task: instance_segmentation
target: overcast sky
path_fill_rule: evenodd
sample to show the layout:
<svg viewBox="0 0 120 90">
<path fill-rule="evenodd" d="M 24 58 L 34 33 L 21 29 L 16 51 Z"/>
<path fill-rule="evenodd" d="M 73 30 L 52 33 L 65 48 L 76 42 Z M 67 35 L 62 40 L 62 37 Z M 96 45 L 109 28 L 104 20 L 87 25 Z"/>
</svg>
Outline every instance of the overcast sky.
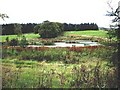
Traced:
<svg viewBox="0 0 120 90">
<path fill-rule="evenodd" d="M 111 1 L 111 0 L 0 0 L 0 13 L 5 13 L 10 17 L 9 19 L 5 19 L 5 21 L 4 22 L 1 18 L 0 20 L 0 24 L 7 23 L 40 23 L 46 20 L 64 23 L 64 22 L 69 23 L 77 24 L 84 23 L 97 23 L 99 27 L 108 27 L 111 22 L 111 18 L 106 16 L 105 17 L 106 11 L 110 10 L 107 4 L 107 1 Z M 118 1 L 120 0 L 113 0 L 112 1 L 111 6 L 115 9 L 116 9 L 118 5 Z"/>
</svg>

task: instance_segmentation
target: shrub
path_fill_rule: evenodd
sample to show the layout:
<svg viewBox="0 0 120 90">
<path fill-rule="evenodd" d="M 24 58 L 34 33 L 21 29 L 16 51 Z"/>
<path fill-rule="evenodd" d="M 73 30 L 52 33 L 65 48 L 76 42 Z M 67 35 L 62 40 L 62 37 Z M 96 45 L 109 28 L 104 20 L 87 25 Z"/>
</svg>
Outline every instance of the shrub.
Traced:
<svg viewBox="0 0 120 90">
<path fill-rule="evenodd" d="M 28 41 L 27 41 L 25 36 L 23 36 L 19 44 L 20 44 L 20 46 L 24 48 L 28 45 Z"/>
<path fill-rule="evenodd" d="M 17 46 L 19 42 L 18 39 L 13 39 L 9 42 L 10 46 Z"/>
<path fill-rule="evenodd" d="M 12 56 L 18 55 L 19 58 L 25 60 L 31 60 L 31 59 L 39 61 L 45 61 L 43 60 L 50 61 L 61 61 L 67 64 L 70 64 L 79 63 L 81 59 L 85 57 L 88 58 L 94 57 L 99 59 L 100 58 L 104 60 L 108 60 L 112 62 L 113 62 L 115 61 L 111 61 L 115 59 L 111 59 L 113 55 L 116 51 L 114 48 L 97 47 L 89 47 L 85 48 L 81 47 L 77 47 L 63 48 L 56 48 L 40 47 L 28 47 L 24 48 L 20 47 L 13 47 L 10 49 L 11 48 L 6 48 L 8 49 L 3 51 L 3 55 L 4 57 L 7 56 L 11 55 Z M 11 53 L 11 54 L 9 53 L 10 51 Z"/>
</svg>

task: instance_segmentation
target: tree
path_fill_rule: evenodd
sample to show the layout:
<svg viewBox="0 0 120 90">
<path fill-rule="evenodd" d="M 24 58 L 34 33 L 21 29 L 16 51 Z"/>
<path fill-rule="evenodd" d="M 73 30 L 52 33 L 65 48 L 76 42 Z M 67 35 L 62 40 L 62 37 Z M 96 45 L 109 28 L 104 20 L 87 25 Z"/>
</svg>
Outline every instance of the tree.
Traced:
<svg viewBox="0 0 120 90">
<path fill-rule="evenodd" d="M 120 60 L 120 55 L 118 55 L 119 54 L 120 52 L 120 24 L 117 25 L 118 27 L 117 32 L 116 37 L 117 35 L 117 47 L 118 45 L 117 49 L 118 47 L 117 53 L 117 57 L 118 56 L 117 59 L 118 59 L 117 62 L 117 72 L 118 70 L 117 74 L 118 76 L 117 78 L 118 82 L 117 80 L 118 86 L 119 89 L 120 87 L 120 79 L 119 74 L 120 76 L 120 69 L 119 71 L 120 67 L 120 62 L 119 58 Z M 120 5 L 118 5 L 118 8 L 114 11 L 113 7 L 111 6 L 111 2 L 109 2 L 107 3 L 111 10 L 112 11 L 107 11 L 107 14 L 105 15 L 110 16 L 115 16 L 115 18 L 111 21 L 114 22 L 119 22 L 120 23 Z M 120 0 L 118 3 L 120 4 Z"/>
<path fill-rule="evenodd" d="M 113 17 L 114 16 L 116 18 L 112 19 L 112 23 L 119 22 L 120 20 L 119 14 L 117 13 L 119 13 L 119 9 L 120 7 L 118 7 L 115 11 L 114 9 L 111 5 L 112 2 L 107 2 L 108 5 L 111 10 L 112 11 L 107 11 L 106 17 L 107 16 L 112 16 Z M 120 25 L 113 25 L 115 26 L 111 25 L 110 24 L 111 31 L 108 32 L 110 33 L 107 33 L 114 37 L 117 36 L 117 41 L 120 42 L 120 32 L 119 28 L 120 30 Z M 111 28 L 111 26 L 114 27 L 114 28 Z M 118 28 L 117 30 L 116 28 L 117 26 Z M 112 38 L 111 36 L 110 38 Z"/>
<path fill-rule="evenodd" d="M 22 35 L 22 31 L 21 28 L 22 30 L 22 25 L 16 23 L 15 25 L 14 23 L 14 33 L 17 34 L 18 38 L 19 37 Z"/>
<path fill-rule="evenodd" d="M 0 16 L 4 21 L 4 18 L 10 18 L 6 15 L 8 14 L 1 14 L 0 12 Z"/>
<path fill-rule="evenodd" d="M 117 33 L 116 26 L 114 25 L 110 25 L 110 31 L 109 29 L 107 35 L 108 33 L 108 37 L 111 41 L 112 38 L 117 37 Z"/>
<path fill-rule="evenodd" d="M 41 37 L 42 38 L 54 38 L 62 34 L 63 30 L 63 28 L 62 24 L 55 22 L 44 21 L 43 23 L 39 25 L 39 29 L 38 30 L 39 34 Z"/>
<path fill-rule="evenodd" d="M 32 23 L 28 23 L 26 24 L 22 24 L 22 33 L 30 33 L 34 32 L 34 26 L 37 24 Z"/>
<path fill-rule="evenodd" d="M 40 24 L 39 24 L 35 26 L 33 30 L 35 34 L 38 34 L 38 31 L 40 27 Z"/>
<path fill-rule="evenodd" d="M 13 35 L 14 33 L 14 24 L 3 24 L 2 27 L 2 35 Z"/>
</svg>

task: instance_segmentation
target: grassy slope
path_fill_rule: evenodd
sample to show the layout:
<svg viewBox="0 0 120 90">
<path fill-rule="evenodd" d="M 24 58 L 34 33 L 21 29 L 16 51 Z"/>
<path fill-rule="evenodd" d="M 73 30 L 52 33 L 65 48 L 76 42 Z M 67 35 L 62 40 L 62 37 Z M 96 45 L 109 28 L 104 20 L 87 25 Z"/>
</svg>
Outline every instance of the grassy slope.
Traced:
<svg viewBox="0 0 120 90">
<path fill-rule="evenodd" d="M 65 34 L 65 36 L 74 35 L 81 35 L 92 36 L 105 37 L 106 37 L 106 35 L 107 31 L 99 30 L 100 31 L 92 30 L 89 30 L 85 31 L 69 31 L 65 32 L 64 36 Z"/>
</svg>

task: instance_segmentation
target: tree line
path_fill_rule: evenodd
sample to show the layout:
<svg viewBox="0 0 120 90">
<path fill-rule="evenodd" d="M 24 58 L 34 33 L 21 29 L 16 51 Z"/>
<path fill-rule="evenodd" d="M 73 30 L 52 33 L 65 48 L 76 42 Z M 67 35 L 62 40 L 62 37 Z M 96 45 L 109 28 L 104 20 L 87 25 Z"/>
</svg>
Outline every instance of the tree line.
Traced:
<svg viewBox="0 0 120 90">
<path fill-rule="evenodd" d="M 91 30 L 98 30 L 99 29 L 97 24 L 95 23 L 88 23 L 74 24 L 68 23 L 70 24 L 64 23 L 58 23 L 61 24 L 62 28 L 63 26 L 63 31 L 76 31 Z M 38 26 L 43 23 L 38 24 L 36 23 L 28 23 L 26 24 L 19 24 L 23 27 L 21 27 L 21 31 L 23 34 L 26 33 L 34 33 L 32 32 L 38 33 L 38 31 L 36 31 L 36 26 Z M 12 35 L 16 34 L 14 31 L 15 27 L 15 23 L 11 23 L 13 24 L 3 24 L 2 27 L 2 35 Z"/>
<path fill-rule="evenodd" d="M 97 24 L 95 23 L 85 23 L 77 24 L 73 24 L 69 23 L 71 24 L 63 23 L 64 29 L 64 31 L 77 31 L 90 30 L 98 30 L 99 29 Z"/>
<path fill-rule="evenodd" d="M 3 24 L 2 27 L 2 35 L 12 35 L 16 34 L 15 31 L 15 24 L 17 23 L 13 23 L 11 24 Z M 21 32 L 24 33 L 33 33 L 34 31 L 34 27 L 38 24 L 32 23 L 29 23 L 25 24 L 20 24 L 21 26 Z"/>
</svg>

